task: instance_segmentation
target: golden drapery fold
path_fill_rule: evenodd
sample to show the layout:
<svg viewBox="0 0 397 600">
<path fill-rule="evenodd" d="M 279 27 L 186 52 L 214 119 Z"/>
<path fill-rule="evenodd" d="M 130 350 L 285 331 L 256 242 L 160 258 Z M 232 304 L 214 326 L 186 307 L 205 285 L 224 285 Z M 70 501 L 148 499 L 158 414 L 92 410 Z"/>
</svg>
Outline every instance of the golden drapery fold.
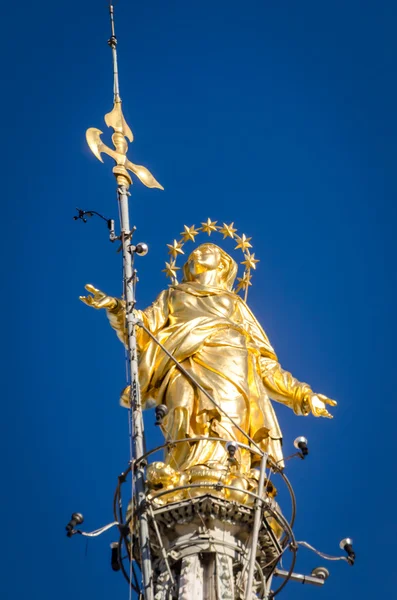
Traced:
<svg viewBox="0 0 397 600">
<path fill-rule="evenodd" d="M 312 392 L 310 386 L 297 380 L 281 367 L 266 334 L 242 298 L 231 291 L 203 286 L 195 281 L 173 286 L 162 292 L 150 307 L 136 313 L 150 331 L 229 415 L 282 466 L 282 435 L 270 398 L 291 407 L 298 416 L 310 413 L 308 399 Z M 137 340 L 139 355 L 139 378 L 143 407 L 164 404 L 170 409 L 161 426 L 167 440 L 204 435 L 247 443 L 247 439 L 213 403 L 181 374 L 177 367 L 143 329 L 137 327 Z M 168 453 L 167 464 L 182 471 L 197 465 L 212 466 L 226 461 L 224 446 L 216 442 L 201 441 L 194 444 L 178 444 Z M 120 299 L 115 308 L 107 311 L 109 320 L 122 342 L 126 344 L 125 305 Z M 249 452 L 239 451 L 238 456 L 241 472 L 247 471 L 251 466 Z"/>
</svg>

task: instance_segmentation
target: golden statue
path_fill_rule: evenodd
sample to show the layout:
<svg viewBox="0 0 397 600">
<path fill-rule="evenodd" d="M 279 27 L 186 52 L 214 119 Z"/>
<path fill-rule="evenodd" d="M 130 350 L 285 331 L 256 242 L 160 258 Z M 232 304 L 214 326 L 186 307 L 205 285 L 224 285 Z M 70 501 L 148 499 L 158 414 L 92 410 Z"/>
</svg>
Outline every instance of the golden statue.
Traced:
<svg viewBox="0 0 397 600">
<path fill-rule="evenodd" d="M 209 392 L 224 413 L 219 410 L 177 367 L 142 327 L 137 327 L 137 343 L 139 355 L 139 378 L 143 407 L 165 404 L 169 410 L 160 426 L 167 441 L 203 436 L 199 441 L 170 446 L 164 463 L 157 463 L 151 473 L 152 483 L 175 485 L 175 472 L 193 480 L 200 481 L 205 474 L 230 472 L 225 443 L 204 439 L 210 437 L 247 444 L 247 439 L 228 418 L 229 416 L 266 452 L 282 467 L 283 459 L 281 447 L 282 435 L 270 398 L 292 408 L 295 414 L 321 416 L 331 418 L 326 406 L 335 406 L 336 402 L 313 392 L 308 384 L 300 382 L 282 368 L 266 334 L 245 302 L 232 288 L 237 274 L 237 264 L 224 250 L 212 243 L 204 243 L 191 252 L 182 270 L 184 279 L 178 284 L 175 280 L 175 262 L 171 264 L 174 283 L 160 294 L 153 304 L 143 311 L 136 311 L 136 316 L 198 383 Z M 125 314 L 125 302 L 109 296 L 88 284 L 86 288 L 92 295 L 80 298 L 84 303 L 95 308 L 105 308 L 111 325 L 122 342 L 126 343 Z M 240 448 L 236 454 L 237 466 L 234 471 L 248 480 L 254 478 L 252 453 Z M 125 392 L 121 400 L 127 407 L 129 397 Z"/>
</svg>

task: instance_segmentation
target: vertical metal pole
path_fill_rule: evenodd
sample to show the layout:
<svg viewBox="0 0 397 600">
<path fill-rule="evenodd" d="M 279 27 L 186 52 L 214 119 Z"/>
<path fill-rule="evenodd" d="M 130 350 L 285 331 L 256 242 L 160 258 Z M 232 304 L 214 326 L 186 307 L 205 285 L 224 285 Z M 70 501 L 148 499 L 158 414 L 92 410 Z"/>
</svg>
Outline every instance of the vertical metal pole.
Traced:
<svg viewBox="0 0 397 600">
<path fill-rule="evenodd" d="M 144 428 L 138 374 L 138 363 L 134 311 L 135 302 L 134 285 L 133 256 L 130 249 L 131 241 L 131 234 L 129 222 L 128 199 L 129 194 L 127 185 L 118 183 L 118 198 L 120 210 L 120 219 L 123 255 L 124 279 L 124 288 L 126 307 L 126 319 L 128 343 L 128 349 L 130 384 L 130 400 L 132 420 L 132 429 L 134 452 L 134 458 L 138 459 L 144 455 Z M 132 464 L 132 475 L 135 479 L 136 507 L 139 525 L 139 537 L 141 557 L 141 567 L 145 600 L 154 600 L 153 583 L 149 539 L 148 515 L 146 509 L 145 480 L 145 467 L 140 461 L 135 470 Z"/>
<path fill-rule="evenodd" d="M 112 169 L 117 181 L 117 194 L 119 206 L 122 247 L 123 252 L 124 288 L 124 293 L 126 308 L 126 320 L 130 389 L 131 426 L 132 444 L 132 474 L 135 485 L 134 494 L 136 513 L 139 529 L 139 541 L 144 600 L 153 600 L 154 596 L 153 587 L 153 576 L 150 552 L 148 516 L 145 489 L 145 464 L 139 460 L 144 455 L 144 428 L 138 374 L 138 363 L 134 308 L 135 304 L 135 273 L 133 267 L 134 254 L 132 251 L 128 201 L 129 189 L 132 181 L 126 167 L 126 156 L 128 148 L 126 138 L 132 141 L 133 136 L 122 114 L 117 61 L 117 41 L 115 33 L 114 8 L 111 2 L 109 8 L 111 28 L 111 36 L 108 43 L 112 51 L 114 83 L 114 103 L 112 111 L 105 116 L 106 124 L 113 129 L 112 141 L 116 151 L 112 150 L 91 136 L 97 136 L 99 130 L 92 128 L 87 130 L 86 135 L 88 143 L 95 156 L 101 160 L 100 155 L 102 151 L 110 155 L 117 164 Z M 146 169 L 151 178 L 149 187 L 161 187 Z M 111 230 L 111 241 L 116 238 Z"/>
<path fill-rule="evenodd" d="M 249 566 L 246 590 L 246 600 L 252 600 L 252 593 L 254 577 L 258 539 L 261 523 L 263 501 L 262 500 L 268 454 L 264 453 L 261 460 L 260 467 L 260 475 L 258 485 L 258 496 L 261 498 L 256 500 L 252 537 Z"/>
<path fill-rule="evenodd" d="M 118 75 L 117 52 L 116 50 L 117 40 L 115 33 L 114 16 L 114 9 L 113 5 L 109 5 L 109 9 L 111 25 L 111 37 L 108 43 L 112 50 L 113 63 L 114 81 L 114 102 L 120 102 L 119 80 Z"/>
</svg>

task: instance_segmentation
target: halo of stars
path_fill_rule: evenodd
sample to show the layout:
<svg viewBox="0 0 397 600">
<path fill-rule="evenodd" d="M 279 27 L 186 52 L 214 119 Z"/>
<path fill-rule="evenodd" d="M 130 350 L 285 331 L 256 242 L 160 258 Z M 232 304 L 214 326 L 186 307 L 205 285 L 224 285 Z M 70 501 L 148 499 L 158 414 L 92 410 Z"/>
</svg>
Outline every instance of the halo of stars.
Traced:
<svg viewBox="0 0 397 600">
<path fill-rule="evenodd" d="M 248 289 L 251 285 L 251 270 L 256 270 L 256 265 L 259 261 L 250 250 L 252 246 L 250 242 L 252 238 L 243 234 L 239 236 L 233 222 L 229 224 L 217 225 L 218 221 L 212 221 L 209 217 L 206 222 L 201 222 L 201 227 L 197 228 L 193 225 L 189 226 L 184 225 L 184 231 L 180 232 L 181 237 L 179 240 L 174 239 L 172 244 L 167 244 L 168 252 L 170 256 L 169 261 L 165 263 L 165 269 L 162 270 L 172 281 L 172 285 L 178 284 L 177 271 L 181 269 L 176 264 L 178 255 L 184 254 L 183 247 L 185 243 L 190 241 L 195 242 L 195 237 L 201 233 L 207 233 L 208 237 L 213 233 L 219 233 L 223 235 L 223 239 L 230 238 L 236 242 L 235 250 L 239 249 L 243 252 L 244 260 L 240 262 L 244 267 L 244 272 L 242 277 L 237 278 L 238 283 L 233 291 L 236 293 L 243 291 L 245 300 L 247 299 Z"/>
</svg>

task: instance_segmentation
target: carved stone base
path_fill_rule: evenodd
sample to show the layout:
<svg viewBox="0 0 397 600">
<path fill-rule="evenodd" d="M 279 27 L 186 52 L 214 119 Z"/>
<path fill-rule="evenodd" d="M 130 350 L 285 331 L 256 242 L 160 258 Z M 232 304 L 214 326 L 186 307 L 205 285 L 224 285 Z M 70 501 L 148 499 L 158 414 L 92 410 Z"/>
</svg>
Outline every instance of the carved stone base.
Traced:
<svg viewBox="0 0 397 600">
<path fill-rule="evenodd" d="M 253 508 L 212 495 L 208 494 L 155 508 L 152 515 L 150 534 L 155 583 L 155 600 L 247 600 L 244 592 L 245 588 L 250 550 L 250 536 L 253 520 Z M 257 564 L 253 598 L 260 597 L 266 581 L 271 575 L 281 551 L 280 545 L 268 521 L 264 518 L 260 532 L 256 558 Z M 163 556 L 166 555 L 170 572 Z M 154 517 L 157 528 L 153 522 Z"/>
</svg>

